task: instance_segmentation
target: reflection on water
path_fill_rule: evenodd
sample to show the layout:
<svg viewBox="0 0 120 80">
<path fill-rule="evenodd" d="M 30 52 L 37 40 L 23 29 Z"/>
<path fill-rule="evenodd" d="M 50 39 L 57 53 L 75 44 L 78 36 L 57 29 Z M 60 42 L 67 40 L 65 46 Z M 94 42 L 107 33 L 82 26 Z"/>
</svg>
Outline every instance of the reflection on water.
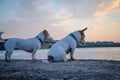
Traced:
<svg viewBox="0 0 120 80">
<path fill-rule="evenodd" d="M 111 47 L 113 48 L 109 47 L 111 48 L 76 48 L 74 54 L 75 59 L 93 59 L 108 60 L 119 60 L 120 62 L 120 47 Z M 24 51 L 20 50 L 15 50 L 12 55 L 12 59 L 31 59 L 31 53 L 28 53 Z M 49 49 L 41 49 L 37 51 L 36 56 L 37 59 L 47 59 L 47 53 Z M 4 55 L 5 51 L 0 51 L 0 59 L 4 59 Z M 67 58 L 70 58 L 68 53 Z"/>
</svg>

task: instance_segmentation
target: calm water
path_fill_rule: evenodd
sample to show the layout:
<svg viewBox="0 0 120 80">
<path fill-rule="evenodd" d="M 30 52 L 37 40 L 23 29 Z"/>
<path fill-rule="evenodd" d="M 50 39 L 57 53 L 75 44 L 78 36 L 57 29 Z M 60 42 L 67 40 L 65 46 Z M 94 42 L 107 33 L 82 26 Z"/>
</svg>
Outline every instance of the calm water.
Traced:
<svg viewBox="0 0 120 80">
<path fill-rule="evenodd" d="M 92 59 L 107 60 L 115 60 L 120 61 L 120 47 L 111 47 L 113 48 L 109 47 L 111 48 L 76 48 L 74 54 L 74 58 L 77 59 Z M 31 59 L 31 54 L 21 50 L 15 50 L 12 55 L 12 59 Z M 37 59 L 47 59 L 47 53 L 49 49 L 41 49 L 37 51 L 36 56 Z M 0 59 L 4 59 L 4 55 L 5 51 L 0 51 Z M 70 58 L 68 53 L 67 58 Z"/>
</svg>

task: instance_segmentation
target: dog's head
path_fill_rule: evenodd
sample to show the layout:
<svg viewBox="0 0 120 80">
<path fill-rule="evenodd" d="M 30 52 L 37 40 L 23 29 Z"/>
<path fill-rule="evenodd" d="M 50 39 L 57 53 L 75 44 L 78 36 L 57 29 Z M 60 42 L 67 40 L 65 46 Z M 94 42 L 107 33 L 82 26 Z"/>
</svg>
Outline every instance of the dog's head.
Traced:
<svg viewBox="0 0 120 80">
<path fill-rule="evenodd" d="M 87 27 L 79 31 L 80 33 L 80 41 L 78 43 L 82 45 L 85 45 L 86 44 L 85 39 L 85 34 L 84 33 L 87 29 Z"/>
<path fill-rule="evenodd" d="M 43 31 L 45 38 L 44 39 L 49 41 L 53 41 L 53 39 L 49 34 L 47 30 L 45 30 Z"/>
<path fill-rule="evenodd" d="M 40 33 L 39 33 L 37 37 L 42 40 L 42 41 L 47 40 L 53 41 L 53 39 L 49 34 L 47 30 L 44 30 Z"/>
</svg>

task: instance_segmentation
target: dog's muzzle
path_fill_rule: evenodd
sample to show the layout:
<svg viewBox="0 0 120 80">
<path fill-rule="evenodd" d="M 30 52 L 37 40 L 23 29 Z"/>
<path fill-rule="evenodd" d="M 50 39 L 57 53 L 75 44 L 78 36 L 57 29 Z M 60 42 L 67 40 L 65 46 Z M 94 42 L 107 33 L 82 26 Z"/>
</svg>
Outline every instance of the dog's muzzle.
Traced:
<svg viewBox="0 0 120 80">
<path fill-rule="evenodd" d="M 80 45 L 84 45 L 82 46 L 86 45 L 86 42 L 84 40 L 82 40 L 77 43 Z"/>
</svg>

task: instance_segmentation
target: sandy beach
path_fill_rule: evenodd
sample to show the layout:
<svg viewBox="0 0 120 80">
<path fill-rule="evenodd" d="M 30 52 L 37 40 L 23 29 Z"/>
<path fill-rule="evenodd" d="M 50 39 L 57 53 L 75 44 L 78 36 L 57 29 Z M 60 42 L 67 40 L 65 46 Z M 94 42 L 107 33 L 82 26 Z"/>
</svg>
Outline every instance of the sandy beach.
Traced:
<svg viewBox="0 0 120 80">
<path fill-rule="evenodd" d="M 1 58 L 0 63 L 0 80 L 120 80 L 120 61 L 116 61 L 100 60 L 80 60 L 65 62 L 60 62 L 48 63 L 44 63 L 40 60 L 33 62 L 30 60 L 12 60 L 12 62 L 7 62 L 7 63 L 3 60 Z"/>
</svg>

